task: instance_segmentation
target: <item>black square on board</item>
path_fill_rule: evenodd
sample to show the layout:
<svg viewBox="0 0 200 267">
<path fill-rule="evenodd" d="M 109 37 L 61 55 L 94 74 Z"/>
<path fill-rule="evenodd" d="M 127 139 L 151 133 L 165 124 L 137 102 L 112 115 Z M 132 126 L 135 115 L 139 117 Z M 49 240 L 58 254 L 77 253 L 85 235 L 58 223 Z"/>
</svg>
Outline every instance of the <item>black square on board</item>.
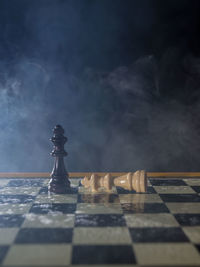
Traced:
<svg viewBox="0 0 200 267">
<path fill-rule="evenodd" d="M 23 215 L 18 215 L 9 214 L 5 215 L 0 215 L 0 228 L 6 227 L 4 228 L 11 227 L 20 227 L 22 224 L 24 220 L 24 219 Z"/>
<path fill-rule="evenodd" d="M 81 245 L 74 245 L 73 248 L 72 260 L 72 264 L 132 264 L 136 263 L 136 262 L 132 246 L 124 245 L 120 245 L 116 246 L 114 245 L 110 246 L 106 245 L 91 246 L 87 245 L 79 246 Z"/>
<path fill-rule="evenodd" d="M 35 196 L 29 195 L 0 195 L 0 204 L 5 203 L 20 204 L 28 203 L 32 202 L 35 198 Z"/>
<path fill-rule="evenodd" d="M 126 226 L 126 224 L 124 216 L 121 214 L 76 214 L 75 219 L 75 226 L 92 227 L 106 227 L 110 226 L 111 227 L 122 226 Z"/>
<path fill-rule="evenodd" d="M 200 226 L 200 214 L 174 214 L 174 216 L 179 223 L 180 225 L 185 226 Z"/>
<path fill-rule="evenodd" d="M 194 246 L 197 248 L 197 249 L 200 254 L 200 244 L 197 245 Z"/>
<path fill-rule="evenodd" d="M 187 202 L 185 203 L 190 202 L 200 202 L 200 196 L 194 193 L 195 194 L 159 194 L 159 195 L 164 202 Z"/>
<path fill-rule="evenodd" d="M 163 203 L 147 203 L 140 202 L 136 203 L 122 203 L 121 205 L 124 213 L 131 213 L 129 214 L 136 213 L 169 213 L 169 211 L 165 204 Z"/>
<path fill-rule="evenodd" d="M 149 180 L 152 185 L 155 186 L 187 186 L 187 184 L 181 179 L 165 179 L 167 178 L 160 179 L 150 178 Z"/>
<path fill-rule="evenodd" d="M 151 243 L 158 242 L 162 242 L 160 243 L 169 242 L 189 242 L 188 238 L 186 236 L 180 227 L 172 227 L 168 228 L 164 227 L 160 228 L 156 227 L 150 227 L 148 228 L 131 228 L 129 229 L 133 242 L 153 242 Z"/>
<path fill-rule="evenodd" d="M 200 186 L 191 186 L 191 187 L 195 192 L 200 193 Z"/>
<path fill-rule="evenodd" d="M 53 243 L 68 243 L 72 242 L 72 231 L 74 231 L 70 228 L 22 228 L 18 233 L 15 240 L 15 243 L 20 244 L 26 244 L 24 243 L 32 244 L 36 244 L 44 243 L 48 244 Z"/>
<path fill-rule="evenodd" d="M 62 212 L 64 214 L 70 214 L 75 212 L 76 208 L 76 204 L 62 203 L 53 203 L 49 204 L 45 203 L 41 204 L 35 204 L 37 203 L 33 204 L 29 212 L 30 213 L 41 214 L 45 214 L 53 212 Z"/>
<path fill-rule="evenodd" d="M 20 186 L 25 187 L 41 187 L 43 185 L 44 181 L 44 179 L 36 179 L 38 178 L 32 179 L 23 179 L 19 178 L 21 179 L 16 179 L 10 180 L 8 184 L 7 185 L 7 186 L 12 187 L 22 187 Z"/>
<path fill-rule="evenodd" d="M 6 246 L 0 245 L 0 265 L 2 263 L 8 251 L 9 247 L 10 246 Z"/>
</svg>

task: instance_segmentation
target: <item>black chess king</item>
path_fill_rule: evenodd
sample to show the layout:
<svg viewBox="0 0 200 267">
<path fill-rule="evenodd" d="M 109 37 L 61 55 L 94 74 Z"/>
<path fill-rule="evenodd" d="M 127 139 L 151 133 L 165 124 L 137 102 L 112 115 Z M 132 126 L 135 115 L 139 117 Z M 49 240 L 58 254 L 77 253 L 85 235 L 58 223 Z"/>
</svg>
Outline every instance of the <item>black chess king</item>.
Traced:
<svg viewBox="0 0 200 267">
<path fill-rule="evenodd" d="M 69 193 L 70 191 L 70 183 L 68 173 L 66 170 L 64 163 L 64 157 L 67 156 L 67 152 L 64 149 L 64 145 L 67 141 L 67 139 L 64 135 L 64 130 L 61 125 L 56 125 L 53 130 L 53 136 L 50 140 L 53 142 L 54 148 L 53 146 L 53 150 L 51 153 L 52 156 L 55 157 L 54 166 L 51 175 L 51 177 L 48 188 L 50 193 L 51 192 L 61 194 Z"/>
</svg>

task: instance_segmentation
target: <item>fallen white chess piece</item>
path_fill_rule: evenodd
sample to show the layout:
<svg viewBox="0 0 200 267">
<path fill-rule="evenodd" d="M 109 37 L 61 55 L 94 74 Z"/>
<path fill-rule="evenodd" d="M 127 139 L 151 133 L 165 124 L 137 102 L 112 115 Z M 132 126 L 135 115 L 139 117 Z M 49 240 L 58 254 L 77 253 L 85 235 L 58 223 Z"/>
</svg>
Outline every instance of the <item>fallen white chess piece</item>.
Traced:
<svg viewBox="0 0 200 267">
<path fill-rule="evenodd" d="M 147 188 L 147 176 L 145 171 L 143 170 L 139 170 L 135 172 L 130 172 L 124 175 L 117 177 L 112 177 L 110 173 L 106 174 L 103 178 L 94 173 L 89 177 L 85 177 L 81 180 L 81 184 L 87 188 L 90 188 L 92 192 L 97 192 L 99 188 L 103 187 L 107 190 L 110 191 L 112 188 L 112 186 L 118 186 L 128 190 L 134 190 L 139 193 L 141 193 L 146 192 Z"/>
</svg>

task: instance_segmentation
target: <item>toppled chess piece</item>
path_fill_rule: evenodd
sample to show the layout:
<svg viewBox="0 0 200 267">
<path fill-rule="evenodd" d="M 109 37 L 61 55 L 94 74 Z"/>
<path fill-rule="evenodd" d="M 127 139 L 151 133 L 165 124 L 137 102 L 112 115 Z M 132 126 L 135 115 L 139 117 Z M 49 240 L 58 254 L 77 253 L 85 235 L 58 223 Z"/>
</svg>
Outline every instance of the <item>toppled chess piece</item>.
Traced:
<svg viewBox="0 0 200 267">
<path fill-rule="evenodd" d="M 139 170 L 135 172 L 130 172 L 124 175 L 117 177 L 112 177 L 110 173 L 106 174 L 103 178 L 94 173 L 89 177 L 85 177 L 81 180 L 81 184 L 87 188 L 90 188 L 92 192 L 97 192 L 99 188 L 103 187 L 107 190 L 110 191 L 112 188 L 112 186 L 118 186 L 128 190 L 134 190 L 139 193 L 143 193 L 146 192 L 147 188 L 147 176 L 145 171 L 143 170 Z"/>
</svg>

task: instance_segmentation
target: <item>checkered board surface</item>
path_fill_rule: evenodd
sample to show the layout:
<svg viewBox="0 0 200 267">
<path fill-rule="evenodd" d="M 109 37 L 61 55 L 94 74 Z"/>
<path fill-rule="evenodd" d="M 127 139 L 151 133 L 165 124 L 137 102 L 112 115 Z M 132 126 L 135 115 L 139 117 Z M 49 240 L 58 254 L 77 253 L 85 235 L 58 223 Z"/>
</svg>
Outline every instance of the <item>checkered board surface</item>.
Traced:
<svg viewBox="0 0 200 267">
<path fill-rule="evenodd" d="M 52 266 L 56 267 L 63 266 L 124 266 L 200 266 L 200 179 L 149 179 L 147 193 L 139 194 L 114 187 L 111 194 L 100 192 L 92 195 L 88 190 L 80 186 L 80 179 L 71 179 L 73 189 L 72 194 L 66 195 L 48 195 L 47 185 L 48 179 L 31 178 L 0 179 L 0 266 L 25 266 L 33 267 L 46 266 Z"/>
</svg>

